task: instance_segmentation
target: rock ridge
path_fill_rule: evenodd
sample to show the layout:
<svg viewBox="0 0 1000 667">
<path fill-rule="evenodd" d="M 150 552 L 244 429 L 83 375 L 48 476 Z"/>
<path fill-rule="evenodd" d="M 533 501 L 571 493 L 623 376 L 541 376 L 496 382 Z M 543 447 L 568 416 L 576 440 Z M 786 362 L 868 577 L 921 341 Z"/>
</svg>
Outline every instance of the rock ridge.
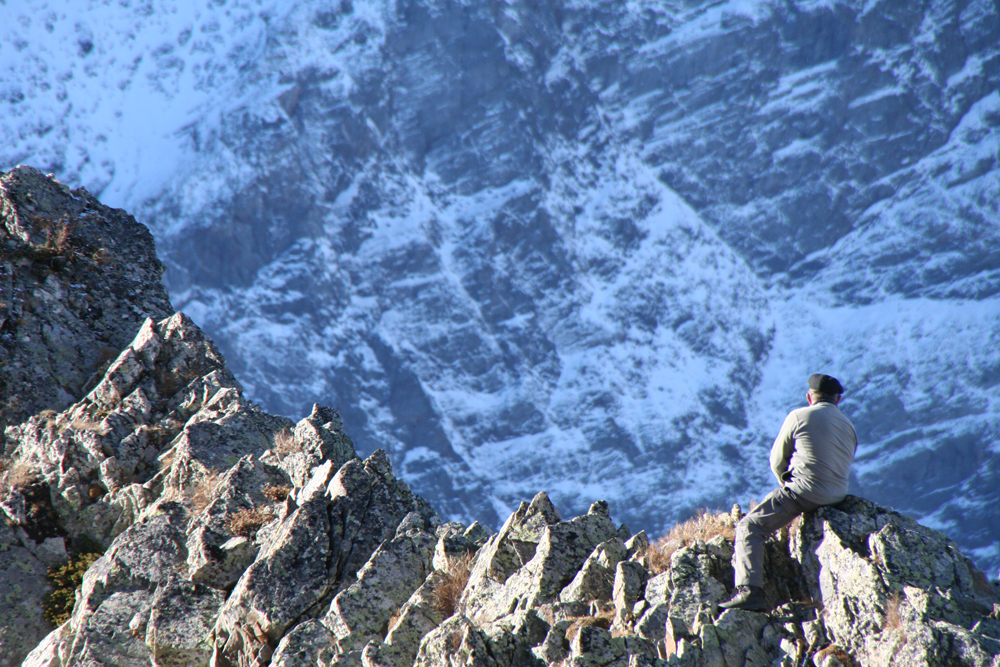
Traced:
<svg viewBox="0 0 1000 667">
<path fill-rule="evenodd" d="M 564 518 L 543 491 L 517 508 L 496 533 L 483 525 L 446 522 L 396 475 L 384 450 L 359 458 L 336 410 L 317 405 L 299 422 L 268 414 L 246 398 L 213 342 L 183 312 L 137 320 L 132 335 L 86 391 L 62 407 L 30 415 L 4 429 L 0 505 L 0 666 L 151 665 L 400 667 L 463 666 L 673 667 L 903 665 L 1000 667 L 1000 590 L 944 536 L 892 511 L 855 496 L 808 514 L 766 542 L 770 614 L 716 609 L 733 590 L 732 545 L 725 529 L 696 538 L 655 542 L 612 521 L 609 504 L 598 500 L 581 516 Z M 84 543 L 102 553 L 84 574 L 69 618 L 54 629 L 43 616 L 47 567 L 61 563 Z M 22 168 L 17 175 L 73 197 L 41 175 Z M 729 530 L 742 514 L 738 508 L 713 520 Z M 3 209 L 5 230 L 16 227 L 10 207 Z M 81 319 L 94 337 L 103 323 Z M 140 307 L 123 291 L 120 307 Z M 34 313 L 42 326 L 55 308 Z M 57 379 L 43 375 L 37 381 L 42 390 Z M 28 363 L 38 352 L 30 348 L 17 363 Z M 63 278 L 52 272 L 50 288 Z M 72 298 L 52 287 L 55 298 Z"/>
</svg>

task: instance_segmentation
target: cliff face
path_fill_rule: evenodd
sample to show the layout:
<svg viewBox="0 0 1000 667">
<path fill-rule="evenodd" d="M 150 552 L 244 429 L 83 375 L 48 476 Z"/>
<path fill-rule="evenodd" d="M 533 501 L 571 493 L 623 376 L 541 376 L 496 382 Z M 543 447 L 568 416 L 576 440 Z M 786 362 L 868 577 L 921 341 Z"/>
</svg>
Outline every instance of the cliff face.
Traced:
<svg viewBox="0 0 1000 667">
<path fill-rule="evenodd" d="M 773 483 L 761 461 L 785 414 L 802 403 L 805 377 L 818 371 L 837 375 L 849 388 L 844 407 L 862 436 L 854 490 L 946 531 L 985 567 L 1000 568 L 1000 413 L 998 189 L 1000 13 L 994 0 L 772 1 L 593 1 L 305 0 L 295 3 L 241 0 L 208 5 L 165 0 L 154 22 L 141 2 L 41 17 L 16 3 L 0 65 L 8 73 L 0 164 L 40 163 L 136 212 L 156 233 L 172 299 L 212 335 L 251 397 L 274 412 L 304 417 L 315 402 L 335 401 L 362 454 L 385 448 L 399 473 L 449 517 L 500 523 L 520 502 L 545 487 L 560 507 L 584 513 L 593 497 L 606 497 L 628 523 L 658 532 L 699 508 L 760 495 Z"/>
<path fill-rule="evenodd" d="M 647 537 L 611 520 L 609 504 L 598 500 L 581 516 L 565 520 L 544 492 L 521 504 L 497 533 L 482 525 L 443 521 L 430 505 L 396 477 L 383 450 L 359 459 L 336 411 L 317 406 L 298 423 L 266 413 L 245 398 L 214 344 L 182 313 L 158 321 L 146 319 L 89 392 L 61 411 L 34 415 L 4 431 L 0 537 L 0 664 L 56 667 L 63 665 L 244 665 L 390 667 L 573 665 L 579 667 L 802 665 L 1000 665 L 1000 591 L 945 536 L 855 496 L 805 517 L 767 543 L 769 614 L 716 610 L 733 587 L 731 531 L 740 510 L 706 519 L 671 541 L 650 545 Z M 87 569 L 68 620 L 53 630 L 41 615 L 46 568 L 85 548 L 103 554 Z"/>
</svg>

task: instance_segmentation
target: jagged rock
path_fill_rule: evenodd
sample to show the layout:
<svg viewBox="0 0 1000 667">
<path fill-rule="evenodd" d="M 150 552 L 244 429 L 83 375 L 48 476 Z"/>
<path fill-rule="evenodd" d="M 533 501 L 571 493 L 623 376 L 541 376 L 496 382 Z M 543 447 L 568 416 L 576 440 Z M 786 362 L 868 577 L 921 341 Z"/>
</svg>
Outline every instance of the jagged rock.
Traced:
<svg viewBox="0 0 1000 667">
<path fill-rule="evenodd" d="M 683 547 L 674 552 L 671 558 L 670 579 L 670 616 L 684 621 L 690 630 L 694 627 L 695 620 L 699 614 L 713 611 L 716 604 L 726 599 L 727 591 L 726 586 L 713 576 L 722 566 L 717 557 L 711 553 L 704 542 L 699 541 L 689 547 Z"/>
<path fill-rule="evenodd" d="M 327 627 L 315 620 L 308 620 L 296 626 L 284 636 L 273 656 L 272 663 L 275 667 L 314 667 L 318 665 L 331 665 L 337 653 L 336 639 Z"/>
<path fill-rule="evenodd" d="M 14 528 L 0 519 L 0 630 L 0 656 L 15 656 L 20 658 L 28 654 L 54 628 L 43 618 L 42 601 L 51 588 L 46 578 L 47 566 L 54 564 L 53 559 L 38 557 L 33 541 L 21 530 L 22 538 Z M 4 658 L 0 657 L 0 664 L 5 664 Z"/>
<path fill-rule="evenodd" d="M 582 626 L 571 642 L 571 650 L 569 663 L 570 667 L 628 667 L 628 657 L 623 641 L 619 638 L 612 638 L 608 630 L 597 626 Z"/>
<path fill-rule="evenodd" d="M 206 664 L 212 652 L 212 645 L 208 637 L 214 624 L 214 620 L 225 597 L 223 592 L 204 585 L 177 579 L 172 579 L 158 587 L 152 600 L 148 620 L 145 625 L 145 643 L 149 648 L 155 665 L 183 667 L 195 664 Z"/>
<path fill-rule="evenodd" d="M 12 471 L 31 470 L 31 482 L 14 487 L 0 500 L 5 513 L 45 548 L 52 530 L 93 537 L 112 546 L 87 574 L 73 618 L 31 658 L 44 661 L 58 654 L 71 663 L 93 659 L 125 664 L 186 664 L 204 659 L 214 649 L 238 643 L 242 655 L 266 660 L 286 620 L 268 617 L 268 605 L 254 598 L 238 616 L 251 621 L 221 632 L 214 647 L 203 630 L 217 627 L 225 589 L 245 577 L 259 550 L 277 549 L 297 525 L 294 515 L 309 515 L 290 499 L 275 508 L 264 492 L 267 487 L 282 488 L 295 497 L 286 472 L 266 460 L 287 420 L 267 415 L 244 399 L 214 345 L 182 314 L 155 323 L 147 318 L 130 344 L 113 362 L 88 395 L 62 413 L 35 417 L 7 430 L 7 452 L 17 464 Z M 353 450 L 330 411 L 317 407 L 306 434 L 313 462 L 322 463 L 321 456 L 353 457 Z M 260 512 L 263 524 L 252 538 L 230 535 L 229 520 L 243 512 Z M 310 598 L 309 574 L 293 584 L 310 605 L 330 587 L 323 577 Z M 406 507 L 390 510 L 393 530 L 399 516 L 416 506 L 408 489 L 400 487 Z M 384 535 L 371 535 L 354 557 L 365 560 Z M 371 464 L 379 480 L 392 474 L 378 457 Z M 33 614 L 25 613 L 5 627 L 32 623 Z M 318 514 L 328 525 L 327 500 L 320 497 Z M 274 607 L 295 607 L 286 600 L 274 601 Z M 30 646 L 13 653 L 18 661 Z M 302 529 L 312 539 L 313 524 Z M 369 520 L 380 516 L 378 509 L 368 514 Z M 172 577 L 169 592 L 161 588 Z M 14 481 L 10 470 L 3 479 Z M 325 575 L 325 558 L 319 560 Z"/>
<path fill-rule="evenodd" d="M 143 637 L 134 635 L 129 627 L 137 613 L 148 617 L 159 586 L 169 586 L 183 566 L 186 556 L 184 535 L 185 511 L 179 504 L 165 503 L 156 514 L 133 526 L 117 538 L 112 546 L 86 573 L 72 617 L 58 632 L 58 636 L 47 641 L 25 660 L 24 665 L 47 665 L 53 654 L 59 654 L 59 664 L 101 664 L 132 665 L 149 664 L 152 655 Z"/>
<path fill-rule="evenodd" d="M 26 165 L 0 175 L 0 361 L 0 431 L 44 410 L 61 411 L 80 398 L 100 379 L 107 364 L 131 341 L 145 318 L 167 318 L 173 311 L 160 279 L 164 268 L 155 255 L 153 240 L 147 229 L 122 210 L 105 207 L 82 188 L 74 190 Z"/>
<path fill-rule="evenodd" d="M 462 536 L 478 548 L 482 546 L 491 535 L 496 534 L 493 530 L 478 521 L 474 521 L 465 531 Z"/>
<path fill-rule="evenodd" d="M 197 504 L 204 504 L 204 508 L 193 518 L 188 530 L 188 566 L 190 579 L 222 589 L 232 587 L 257 555 L 259 548 L 258 541 L 249 539 L 245 536 L 230 536 L 227 521 L 237 513 L 251 511 L 271 503 L 262 491 L 277 481 L 275 471 L 260 461 L 248 456 L 241 459 L 224 474 L 209 474 L 196 481 L 188 479 L 189 494 Z"/>
<path fill-rule="evenodd" d="M 635 631 L 639 636 L 654 642 L 662 642 L 665 638 L 665 626 L 668 616 L 669 605 L 664 603 L 659 603 L 648 607 L 639 619 L 635 624 Z"/>
<path fill-rule="evenodd" d="M 616 610 L 616 616 L 618 620 L 628 620 L 625 618 L 633 616 L 633 609 L 640 598 L 643 594 L 649 574 L 642 565 L 633 561 L 624 561 L 617 564 L 613 587 L 613 599 Z"/>
<path fill-rule="evenodd" d="M 437 667 L 441 665 L 461 665 L 467 667 L 497 667 L 497 662 L 487 648 L 485 635 L 460 613 L 447 619 L 424 637 L 412 667 Z"/>
<path fill-rule="evenodd" d="M 396 621 L 389 627 L 384 646 L 374 643 L 367 646 L 362 657 L 366 667 L 402 667 L 412 665 L 421 644 L 422 639 L 444 620 L 445 614 L 437 605 L 434 590 L 441 582 L 445 575 L 438 570 L 430 573 L 422 585 L 417 589 L 400 609 Z"/>
<path fill-rule="evenodd" d="M 636 557 L 641 557 L 649 547 L 650 543 L 645 531 L 643 530 L 636 534 L 631 536 L 625 543 L 629 558 Z"/>
<path fill-rule="evenodd" d="M 671 594 L 671 578 L 672 574 L 671 570 L 667 570 L 658 574 L 652 576 L 647 580 L 644 592 L 644 599 L 652 606 L 669 602 Z"/>
<path fill-rule="evenodd" d="M 466 602 L 472 618 L 478 623 L 487 623 L 511 614 L 518 609 L 526 609 L 555 601 L 563 588 L 570 583 L 588 556 L 598 544 L 617 536 L 617 531 L 605 512 L 594 512 L 568 521 L 545 525 L 542 529 L 539 543 L 532 559 L 516 572 L 487 600 L 469 598 Z"/>
<path fill-rule="evenodd" d="M 421 645 L 412 667 L 438 667 L 442 665 L 450 665 L 468 667 L 534 667 L 539 664 L 533 654 L 526 650 L 523 641 L 516 641 L 516 635 L 507 635 L 499 642 L 492 641 L 487 633 L 478 629 L 466 618 L 459 614 L 448 619 L 427 635 Z"/>
<path fill-rule="evenodd" d="M 473 540 L 466 537 L 466 527 L 454 521 L 439 527 L 437 534 L 438 539 L 435 548 L 432 562 L 435 569 L 445 571 L 454 560 L 471 556 L 478 550 L 479 545 Z"/>
<path fill-rule="evenodd" d="M 777 653 L 777 641 L 770 643 L 761 635 L 769 622 L 768 615 L 740 610 L 726 610 L 716 621 L 713 626 L 704 626 L 713 628 L 723 660 L 723 664 L 739 664 L 748 667 L 764 667 L 771 665 Z M 706 643 L 703 638 L 702 644 L 704 652 Z M 773 633 L 768 637 L 773 637 Z"/>
<path fill-rule="evenodd" d="M 582 602 L 589 603 L 595 600 L 612 601 L 615 571 L 620 561 L 628 556 L 626 545 L 617 537 L 598 545 L 584 563 L 572 581 L 561 592 L 559 598 L 562 602 Z"/>
<path fill-rule="evenodd" d="M 533 558 L 544 528 L 551 523 L 556 523 L 561 519 L 545 493 L 538 493 L 530 505 L 522 502 L 518 509 L 507 520 L 499 532 L 491 537 L 479 551 L 471 571 L 468 583 L 463 594 L 461 604 L 472 609 L 477 609 L 490 602 L 509 577 Z"/>
<path fill-rule="evenodd" d="M 314 404 L 310 415 L 297 423 L 292 433 L 287 433 L 283 436 L 285 441 L 279 447 L 282 451 L 276 453 L 280 461 L 280 465 L 287 473 L 296 486 L 301 487 L 306 483 L 315 467 L 329 460 L 335 471 L 352 458 L 356 456 L 352 442 L 344 432 L 341 417 L 333 410 Z"/>
<path fill-rule="evenodd" d="M 335 597 L 323 621 L 334 633 L 342 650 L 360 650 L 371 640 L 385 636 L 390 618 L 423 582 L 432 568 L 431 561 L 435 541 L 432 535 L 423 531 L 413 530 L 382 543 L 357 575 L 357 580 Z"/>
<path fill-rule="evenodd" d="M 7 440 L 17 444 L 7 452 L 19 467 L 49 486 L 49 501 L 60 529 L 72 535 L 84 534 L 106 543 L 125 528 L 147 502 L 146 493 L 135 490 L 122 494 L 118 490 L 139 482 L 159 495 L 165 482 L 182 490 L 191 460 L 205 472 L 209 467 L 222 465 L 218 459 L 242 445 L 235 430 L 250 427 L 246 418 L 238 426 L 231 423 L 233 413 L 254 413 L 257 423 L 274 420 L 225 390 L 238 386 L 212 344 L 190 320 L 179 314 L 155 324 L 147 319 L 130 346 L 122 353 L 96 388 L 81 401 L 58 415 L 33 418 L 6 431 Z M 183 429 L 185 434 L 173 447 L 169 462 L 181 461 L 168 480 L 166 471 L 155 472 L 151 462 L 165 450 L 166 441 Z M 226 442 L 198 436 L 213 417 L 221 422 Z M 11 516 L 13 520 L 24 523 L 25 517 Z M 157 432 L 155 443 L 150 441 L 150 432 Z M 190 420 L 187 426 L 178 419 Z"/>
<path fill-rule="evenodd" d="M 220 612 L 216 628 L 216 635 L 229 638 L 245 627 L 252 627 L 276 644 L 290 624 L 325 594 L 333 584 L 327 564 L 339 551 L 339 544 L 329 539 L 331 534 L 327 503 L 322 500 L 313 500 L 303 504 L 283 524 L 254 562 L 241 577 Z"/>
<path fill-rule="evenodd" d="M 412 493 L 407 485 L 392 475 L 390 462 L 384 451 L 378 450 L 362 463 L 356 459 L 347 462 L 329 484 L 327 492 L 331 498 L 330 517 L 332 535 L 341 542 L 340 554 L 335 563 L 335 579 L 343 585 L 349 585 L 357 573 L 380 544 L 394 535 L 401 521 L 413 510 L 430 521 L 436 516 L 426 501 Z"/>
<path fill-rule="evenodd" d="M 222 541 L 223 537 L 203 527 L 191 536 L 188 541 L 189 555 L 188 559 L 189 575 L 192 581 L 209 585 L 222 589 L 228 588 L 234 585 L 247 567 L 255 560 L 258 550 L 254 541 L 242 536 L 238 536 Z"/>
<path fill-rule="evenodd" d="M 544 641 L 550 628 L 549 624 L 539 617 L 535 609 L 526 609 L 485 626 L 484 631 L 488 639 L 489 650 L 501 664 L 506 664 L 530 667 L 537 664 L 537 657 L 531 649 Z"/>
<path fill-rule="evenodd" d="M 1000 644 L 981 627 L 977 632 L 970 630 L 1000 602 L 1000 593 L 947 538 L 903 516 L 850 495 L 838 506 L 821 508 L 791 536 L 790 552 L 801 565 L 813 598 L 823 600 L 825 629 L 831 639 L 863 664 L 934 665 L 955 661 L 970 665 L 992 665 L 1000 653 Z"/>
<path fill-rule="evenodd" d="M 566 645 L 566 634 L 572 623 L 568 620 L 563 619 L 555 622 L 551 625 L 547 634 L 542 643 L 532 649 L 533 655 L 547 664 L 558 663 L 564 662 L 568 655 L 568 648 Z"/>
</svg>

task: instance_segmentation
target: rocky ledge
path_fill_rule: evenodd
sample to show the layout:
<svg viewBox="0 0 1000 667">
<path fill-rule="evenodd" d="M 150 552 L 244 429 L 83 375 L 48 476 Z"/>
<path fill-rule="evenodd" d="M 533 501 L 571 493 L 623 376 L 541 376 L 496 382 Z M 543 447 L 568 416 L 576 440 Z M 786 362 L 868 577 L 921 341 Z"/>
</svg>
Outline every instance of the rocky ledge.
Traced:
<svg viewBox="0 0 1000 667">
<path fill-rule="evenodd" d="M 88 383 L 58 392 L 59 374 L 41 372 L 30 385 L 4 386 L 3 401 L 14 395 L 40 410 L 5 429 L 0 485 L 0 665 L 238 665 L 387 667 L 564 665 L 577 667 L 700 666 L 966 665 L 1000 667 L 1000 591 L 946 537 L 857 497 L 807 515 L 767 542 L 771 614 L 717 609 L 733 587 L 731 534 L 741 510 L 701 517 L 655 543 L 613 522 L 607 504 L 598 500 L 585 515 L 565 520 L 543 492 L 519 507 L 497 532 L 483 525 L 446 522 L 394 475 L 383 451 L 359 459 L 335 411 L 318 406 L 299 423 L 265 413 L 246 399 L 213 343 L 182 313 L 136 321 L 131 338 Z M 77 323 L 83 347 L 107 333 L 103 319 L 65 316 L 73 299 L 90 298 L 98 308 L 162 311 L 166 301 L 142 302 L 143 290 L 74 293 L 68 285 L 111 285 L 115 269 L 100 265 L 98 277 L 79 276 L 90 265 L 79 259 L 37 268 L 38 259 L 22 237 L 2 250 L 9 294 L 44 290 L 49 307 L 28 309 L 43 332 L 48 320 Z M 17 182 L 46 190 L 62 224 L 74 225 L 98 206 L 71 208 L 84 194 L 64 189 L 34 171 L 0 177 L 0 198 Z M 9 346 L 6 362 L 28 370 L 48 344 L 63 350 L 66 338 L 42 335 L 34 345 Z M 61 589 L 52 572 L 66 561 L 84 572 L 78 589 Z M 122 280 L 141 280 L 155 296 L 162 292 L 151 276 L 125 269 Z M 104 244 L 101 233 L 127 233 L 128 225 L 97 227 L 88 243 Z M 0 207 L 7 232 L 19 224 L 15 205 Z M 56 593 L 71 596 L 62 616 L 55 612 Z"/>
</svg>

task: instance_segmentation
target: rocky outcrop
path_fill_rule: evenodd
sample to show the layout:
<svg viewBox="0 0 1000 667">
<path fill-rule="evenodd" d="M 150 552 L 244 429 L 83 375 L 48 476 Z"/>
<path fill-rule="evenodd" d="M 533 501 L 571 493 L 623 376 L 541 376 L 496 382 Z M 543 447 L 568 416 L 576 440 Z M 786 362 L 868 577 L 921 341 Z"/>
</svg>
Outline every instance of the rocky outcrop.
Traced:
<svg viewBox="0 0 1000 667">
<path fill-rule="evenodd" d="M 162 319 L 174 312 L 160 279 L 163 271 L 148 230 L 123 210 L 105 207 L 83 188 L 73 190 L 31 167 L 19 167 L 0 176 L 0 397 L 0 429 L 45 410 L 60 411 L 90 390 L 113 359 L 128 344 L 144 318 Z"/>
<path fill-rule="evenodd" d="M 62 410 L 37 414 L 5 429 L 0 504 L 0 664 L 33 667 L 176 665 L 320 667 L 526 667 L 548 665 L 583 667 L 658 667 L 955 665 L 1000 667 L 1000 591 L 944 536 L 859 497 L 806 515 L 767 543 L 768 595 L 775 609 L 769 614 L 717 609 L 733 589 L 732 546 L 725 533 L 650 544 L 647 536 L 612 522 L 609 504 L 598 500 L 581 516 L 565 519 L 543 491 L 517 508 L 495 534 L 483 526 L 441 521 L 430 505 L 396 477 L 383 450 L 359 459 L 336 411 L 316 405 L 299 423 L 266 413 L 246 399 L 213 342 L 184 314 L 158 319 L 146 318 L 86 394 Z M 69 618 L 53 629 L 42 615 L 47 569 L 85 545 L 103 552 L 85 572 Z M 740 515 L 737 507 L 717 520 L 730 528 Z"/>
</svg>

